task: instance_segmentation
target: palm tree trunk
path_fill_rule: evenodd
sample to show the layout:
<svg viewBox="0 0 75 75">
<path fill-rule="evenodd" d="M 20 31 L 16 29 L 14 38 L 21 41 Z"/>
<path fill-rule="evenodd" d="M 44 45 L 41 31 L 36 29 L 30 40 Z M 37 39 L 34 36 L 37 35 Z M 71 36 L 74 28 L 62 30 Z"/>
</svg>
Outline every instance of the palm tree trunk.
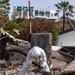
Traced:
<svg viewBox="0 0 75 75">
<path fill-rule="evenodd" d="M 65 12 L 63 12 L 63 27 L 62 31 L 66 30 L 65 29 Z"/>
</svg>

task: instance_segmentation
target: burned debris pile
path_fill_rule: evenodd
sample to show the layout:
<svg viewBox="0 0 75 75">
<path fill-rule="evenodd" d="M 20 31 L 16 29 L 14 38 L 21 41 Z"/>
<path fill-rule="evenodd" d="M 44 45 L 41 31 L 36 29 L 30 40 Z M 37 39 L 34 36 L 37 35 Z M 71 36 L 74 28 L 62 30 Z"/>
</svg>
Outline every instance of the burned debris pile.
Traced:
<svg viewBox="0 0 75 75">
<path fill-rule="evenodd" d="M 71 75 L 73 75 L 75 71 L 74 72 L 75 68 L 75 64 L 74 66 L 75 62 L 75 59 L 74 61 L 75 57 L 75 53 L 74 55 L 75 51 L 75 47 L 63 47 L 58 51 L 52 51 L 52 64 L 53 66 L 52 71 L 53 75 L 69 75 L 71 72 Z"/>
</svg>

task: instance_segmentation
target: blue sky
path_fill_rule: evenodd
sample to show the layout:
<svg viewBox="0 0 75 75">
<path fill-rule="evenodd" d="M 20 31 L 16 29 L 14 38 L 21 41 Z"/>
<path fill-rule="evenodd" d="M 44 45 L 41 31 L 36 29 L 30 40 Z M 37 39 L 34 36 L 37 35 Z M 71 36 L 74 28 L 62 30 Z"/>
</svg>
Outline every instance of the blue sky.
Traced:
<svg viewBox="0 0 75 75">
<path fill-rule="evenodd" d="M 54 4 L 58 4 L 57 3 L 62 1 L 60 0 L 30 0 L 30 5 L 34 7 L 35 8 L 46 8 L 50 7 L 51 10 L 57 9 L 56 8 Z M 13 8 L 14 4 L 21 6 L 28 6 L 28 0 L 10 0 L 10 12 L 9 17 L 10 17 L 13 11 Z M 66 0 L 64 1 L 69 1 L 70 4 L 74 6 L 75 6 L 75 0 Z M 62 0 L 63 1 L 65 0 Z"/>
</svg>

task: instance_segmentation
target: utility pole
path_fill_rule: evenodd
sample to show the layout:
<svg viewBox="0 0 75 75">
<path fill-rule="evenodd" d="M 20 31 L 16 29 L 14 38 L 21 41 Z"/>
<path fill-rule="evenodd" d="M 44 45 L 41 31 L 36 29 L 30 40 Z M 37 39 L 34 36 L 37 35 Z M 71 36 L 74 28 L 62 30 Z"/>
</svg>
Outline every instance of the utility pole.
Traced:
<svg viewBox="0 0 75 75">
<path fill-rule="evenodd" d="M 0 41 L 0 61 L 2 56 L 2 51 L 1 40 Z M 1 27 L 0 29 L 0 39 L 1 37 Z"/>
<path fill-rule="evenodd" d="M 31 20 L 31 13 L 30 4 L 30 0 L 28 0 L 28 4 L 29 10 L 29 18 L 30 30 L 30 35 L 32 33 L 32 29 Z"/>
</svg>

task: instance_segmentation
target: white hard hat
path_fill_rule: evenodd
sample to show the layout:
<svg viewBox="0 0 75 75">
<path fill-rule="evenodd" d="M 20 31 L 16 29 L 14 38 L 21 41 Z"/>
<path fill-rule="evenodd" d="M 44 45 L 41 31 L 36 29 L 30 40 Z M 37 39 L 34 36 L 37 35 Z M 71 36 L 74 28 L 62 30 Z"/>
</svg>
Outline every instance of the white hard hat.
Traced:
<svg viewBox="0 0 75 75">
<path fill-rule="evenodd" d="M 39 49 L 42 49 L 37 46 L 34 46 L 31 50 L 31 52 L 32 56 L 37 57 L 41 55 L 41 51 L 40 53 L 41 50 Z"/>
</svg>

